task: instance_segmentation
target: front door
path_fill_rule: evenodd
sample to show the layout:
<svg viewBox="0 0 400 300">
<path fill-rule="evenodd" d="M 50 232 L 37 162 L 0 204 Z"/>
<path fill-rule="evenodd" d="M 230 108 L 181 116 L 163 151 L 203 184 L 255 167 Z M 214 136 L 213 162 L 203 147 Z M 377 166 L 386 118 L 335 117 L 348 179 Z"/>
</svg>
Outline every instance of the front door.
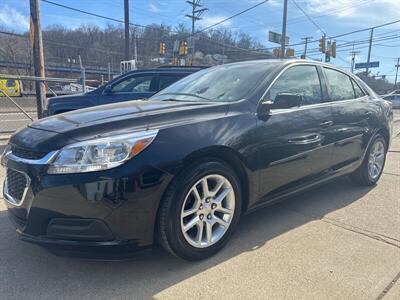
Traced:
<svg viewBox="0 0 400 300">
<path fill-rule="evenodd" d="M 289 68 L 278 78 L 268 91 L 264 100 L 274 102 L 278 94 L 293 94 L 302 96 L 302 102 L 300 106 L 282 109 L 271 109 L 269 116 L 258 121 L 258 137 L 260 141 L 259 153 L 260 187 L 260 198 L 268 199 L 290 189 L 319 178 L 328 170 L 331 164 L 332 149 L 331 145 L 332 137 L 331 127 L 332 123 L 331 104 L 325 101 L 325 90 L 321 83 L 319 69 L 313 65 L 297 65 Z"/>
</svg>

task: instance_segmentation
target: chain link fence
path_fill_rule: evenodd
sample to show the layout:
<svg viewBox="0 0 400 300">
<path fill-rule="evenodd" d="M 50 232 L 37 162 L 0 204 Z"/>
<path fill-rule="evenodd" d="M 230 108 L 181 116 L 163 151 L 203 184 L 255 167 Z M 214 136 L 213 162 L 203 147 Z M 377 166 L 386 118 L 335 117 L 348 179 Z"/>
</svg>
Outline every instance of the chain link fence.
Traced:
<svg viewBox="0 0 400 300">
<path fill-rule="evenodd" d="M 58 78 L 41 78 L 29 76 L 23 76 L 0 74 L 0 138 L 6 139 L 11 134 L 35 120 L 37 120 L 38 116 L 36 97 L 34 88 L 35 84 L 31 84 L 37 81 L 44 82 L 46 89 L 46 98 L 54 96 L 65 95 L 83 92 L 83 86 L 80 79 Z M 47 103 L 43 103 L 44 108 Z"/>
</svg>

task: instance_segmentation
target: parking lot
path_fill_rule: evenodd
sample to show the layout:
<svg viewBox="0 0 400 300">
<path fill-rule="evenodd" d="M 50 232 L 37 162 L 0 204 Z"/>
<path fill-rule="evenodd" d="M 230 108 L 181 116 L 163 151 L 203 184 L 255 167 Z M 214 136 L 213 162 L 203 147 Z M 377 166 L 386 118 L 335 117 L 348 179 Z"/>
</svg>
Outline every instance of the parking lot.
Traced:
<svg viewBox="0 0 400 300">
<path fill-rule="evenodd" d="M 0 204 L 0 299 L 108 299 L 112 297 L 122 299 L 195 299 L 200 298 L 241 299 L 400 299 L 400 112 L 396 111 L 394 137 L 383 176 L 377 185 L 369 188 L 353 186 L 348 179 L 344 178 L 275 205 L 258 211 L 243 218 L 232 240 L 219 254 L 205 261 L 192 263 L 179 260 L 159 250 L 142 253 L 131 259 L 123 261 L 94 261 L 57 257 L 36 246 L 19 241 L 13 227 L 9 221 L 2 200 Z"/>
</svg>

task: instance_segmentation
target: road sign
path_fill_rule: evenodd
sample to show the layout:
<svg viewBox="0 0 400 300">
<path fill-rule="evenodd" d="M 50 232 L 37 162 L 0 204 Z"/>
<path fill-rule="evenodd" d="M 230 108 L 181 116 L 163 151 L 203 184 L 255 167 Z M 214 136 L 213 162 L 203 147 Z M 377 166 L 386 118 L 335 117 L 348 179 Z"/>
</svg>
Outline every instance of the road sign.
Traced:
<svg viewBox="0 0 400 300">
<path fill-rule="evenodd" d="M 269 41 L 274 43 L 281 44 L 282 35 L 281 34 L 270 31 L 269 32 Z M 285 39 L 285 45 L 289 45 L 289 37 L 286 36 Z"/>
<path fill-rule="evenodd" d="M 355 65 L 355 69 L 373 68 L 378 68 L 380 63 L 379 61 L 373 61 L 375 62 L 366 63 L 368 62 L 362 63 L 356 63 Z"/>
</svg>

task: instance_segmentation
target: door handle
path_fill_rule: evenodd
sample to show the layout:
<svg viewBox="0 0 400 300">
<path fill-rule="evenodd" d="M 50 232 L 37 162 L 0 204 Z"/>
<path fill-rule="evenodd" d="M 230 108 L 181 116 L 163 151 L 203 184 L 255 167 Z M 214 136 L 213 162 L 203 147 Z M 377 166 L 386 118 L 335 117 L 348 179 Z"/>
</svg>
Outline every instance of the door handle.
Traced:
<svg viewBox="0 0 400 300">
<path fill-rule="evenodd" d="M 364 114 L 365 117 L 368 118 L 372 116 L 372 112 L 366 111 Z"/>
<path fill-rule="evenodd" d="M 320 127 L 327 128 L 325 127 L 329 127 L 333 125 L 333 121 L 327 121 L 320 123 Z"/>
<path fill-rule="evenodd" d="M 319 135 L 317 134 L 311 134 L 313 135 L 306 136 L 290 139 L 289 138 L 288 143 L 292 144 L 301 145 L 311 144 L 316 143 L 321 141 L 321 139 Z"/>
</svg>

